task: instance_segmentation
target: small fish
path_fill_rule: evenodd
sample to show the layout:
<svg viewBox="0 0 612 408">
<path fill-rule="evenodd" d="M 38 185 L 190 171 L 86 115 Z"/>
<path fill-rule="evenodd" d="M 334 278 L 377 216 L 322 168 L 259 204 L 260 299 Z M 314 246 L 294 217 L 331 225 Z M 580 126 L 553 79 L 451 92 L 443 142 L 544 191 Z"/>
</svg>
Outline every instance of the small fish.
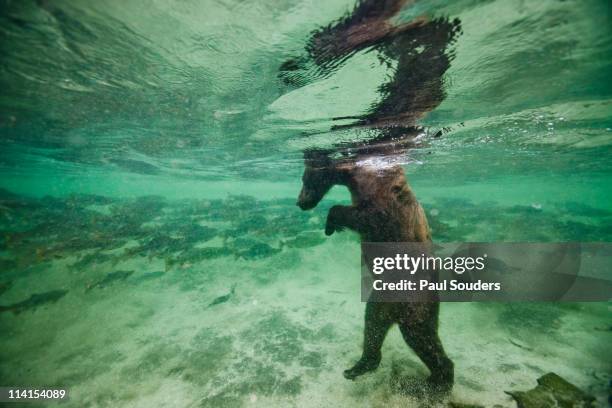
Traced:
<svg viewBox="0 0 612 408">
<path fill-rule="evenodd" d="M 162 271 L 155 271 L 157 272 L 153 272 L 145 273 L 136 277 L 131 280 L 134 282 L 138 282 L 147 281 L 153 279 L 158 278 L 166 274 Z"/>
<path fill-rule="evenodd" d="M 90 254 L 83 256 L 76 262 L 71 265 L 71 268 L 80 269 L 85 268 L 94 263 L 102 263 L 111 260 L 113 256 L 99 252 L 95 252 L 97 253 Z"/>
<path fill-rule="evenodd" d="M 275 248 L 265 243 L 256 243 L 246 250 L 238 251 L 235 256 L 237 258 L 241 258 L 247 260 L 254 260 L 266 258 L 274 255 L 282 251 L 284 246 L 284 242 L 280 242 L 279 248 Z"/>
<path fill-rule="evenodd" d="M 118 271 L 107 274 L 102 280 L 95 283 L 88 285 L 86 289 L 86 292 L 95 288 L 101 289 L 106 287 L 112 283 L 116 281 L 122 281 L 129 277 L 129 276 L 133 274 L 133 271 Z"/>
<path fill-rule="evenodd" d="M 69 292 L 66 290 L 55 290 L 47 292 L 38 294 L 32 294 L 29 298 L 25 300 L 11 305 L 5 306 L 0 306 L 0 313 L 10 311 L 17 314 L 30 309 L 35 310 L 39 306 L 48 303 L 55 303 Z"/>
<path fill-rule="evenodd" d="M 533 348 L 532 348 L 519 340 L 514 338 L 508 338 L 508 340 L 509 342 L 517 347 L 524 349 L 528 351 L 533 351 Z"/>
<path fill-rule="evenodd" d="M 213 301 L 207 306 L 210 307 L 223 303 L 227 302 L 235 293 L 236 284 L 234 284 L 231 289 L 229 293 L 218 297 L 213 300 Z"/>
</svg>

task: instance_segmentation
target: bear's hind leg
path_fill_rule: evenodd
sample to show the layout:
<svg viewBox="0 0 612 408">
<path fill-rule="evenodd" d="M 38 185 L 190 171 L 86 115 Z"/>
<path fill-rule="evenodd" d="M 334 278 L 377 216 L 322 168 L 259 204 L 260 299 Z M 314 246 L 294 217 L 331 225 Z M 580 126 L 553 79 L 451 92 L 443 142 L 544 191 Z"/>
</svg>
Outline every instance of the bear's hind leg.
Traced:
<svg viewBox="0 0 612 408">
<path fill-rule="evenodd" d="M 381 348 L 387 333 L 393 322 L 392 316 L 390 315 L 388 305 L 384 303 L 368 302 L 366 305 L 364 335 L 363 353 L 361 358 L 352 368 L 345 370 L 343 374 L 345 378 L 352 380 L 361 375 L 378 368 L 381 358 Z"/>
<path fill-rule="evenodd" d="M 399 323 L 400 330 L 405 341 L 423 362 L 431 372 L 428 382 L 436 391 L 443 392 L 449 392 L 452 388 L 454 380 L 454 364 L 447 356 L 438 335 L 437 320 L 437 312 L 438 308 L 434 306 L 428 318 L 411 321 L 409 317 Z"/>
</svg>

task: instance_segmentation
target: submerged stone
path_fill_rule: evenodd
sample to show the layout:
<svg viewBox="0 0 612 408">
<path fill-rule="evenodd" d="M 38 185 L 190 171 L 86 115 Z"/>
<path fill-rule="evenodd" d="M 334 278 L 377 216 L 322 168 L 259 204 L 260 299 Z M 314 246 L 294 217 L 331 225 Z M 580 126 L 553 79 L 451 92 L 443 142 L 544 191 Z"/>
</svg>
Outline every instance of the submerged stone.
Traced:
<svg viewBox="0 0 612 408">
<path fill-rule="evenodd" d="M 506 391 L 506 393 L 512 396 L 515 400 L 519 408 L 585 408 L 594 407 L 595 399 L 594 397 L 586 393 L 556 374 L 551 372 L 541 377 L 537 380 L 538 386 L 533 389 L 526 391 Z"/>
</svg>

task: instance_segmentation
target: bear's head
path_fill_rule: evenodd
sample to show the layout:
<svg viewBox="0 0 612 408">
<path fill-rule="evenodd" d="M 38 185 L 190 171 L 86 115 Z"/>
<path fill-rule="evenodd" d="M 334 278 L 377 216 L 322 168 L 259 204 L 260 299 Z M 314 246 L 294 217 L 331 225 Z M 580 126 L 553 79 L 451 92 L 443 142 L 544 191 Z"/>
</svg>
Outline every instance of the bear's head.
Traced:
<svg viewBox="0 0 612 408">
<path fill-rule="evenodd" d="M 304 157 L 305 169 L 302 178 L 303 185 L 296 204 L 303 210 L 309 210 L 315 207 L 322 199 L 325 195 L 334 185 L 343 183 L 342 176 L 345 172 L 344 166 L 337 161 L 330 158 L 328 152 L 320 151 L 309 151 L 304 153 Z"/>
</svg>

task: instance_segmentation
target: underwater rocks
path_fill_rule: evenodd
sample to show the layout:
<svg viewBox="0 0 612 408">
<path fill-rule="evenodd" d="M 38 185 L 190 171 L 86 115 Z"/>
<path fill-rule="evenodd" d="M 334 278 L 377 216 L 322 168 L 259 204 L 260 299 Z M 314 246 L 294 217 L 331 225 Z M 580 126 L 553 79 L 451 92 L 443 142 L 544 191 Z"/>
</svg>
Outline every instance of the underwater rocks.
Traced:
<svg viewBox="0 0 612 408">
<path fill-rule="evenodd" d="M 541 377 L 537 380 L 538 386 L 528 391 L 506 391 L 506 393 L 512 396 L 515 400 L 519 408 L 584 408 L 595 407 L 595 398 L 587 394 L 575 386 L 556 374 L 551 372 Z"/>
<path fill-rule="evenodd" d="M 37 294 L 32 294 L 29 298 L 25 300 L 11 305 L 5 306 L 0 306 L 0 313 L 9 311 L 15 313 L 13 314 L 18 314 L 24 311 L 32 310 L 36 310 L 37 307 L 50 303 L 55 303 L 69 292 L 65 290 L 54 290 L 48 292 Z"/>
</svg>

